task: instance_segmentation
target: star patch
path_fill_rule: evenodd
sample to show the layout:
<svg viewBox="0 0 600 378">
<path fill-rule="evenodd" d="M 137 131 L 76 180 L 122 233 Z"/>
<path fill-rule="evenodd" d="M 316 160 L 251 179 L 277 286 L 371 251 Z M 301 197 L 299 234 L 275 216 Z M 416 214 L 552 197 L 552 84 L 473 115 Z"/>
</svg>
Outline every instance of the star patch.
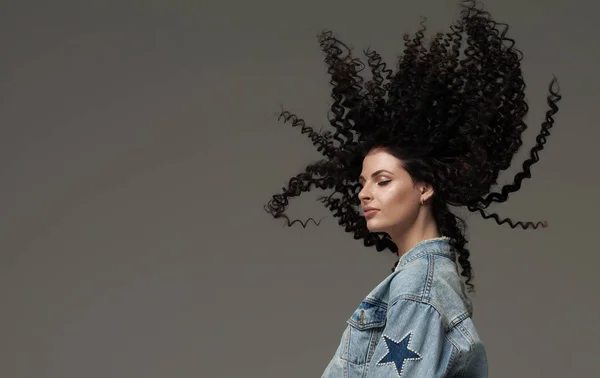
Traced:
<svg viewBox="0 0 600 378">
<path fill-rule="evenodd" d="M 410 340 L 412 333 L 410 333 L 398 342 L 384 335 L 383 336 L 388 352 L 382 359 L 378 361 L 378 365 L 394 364 L 398 377 L 402 377 L 403 369 L 406 361 L 414 361 L 422 359 L 422 356 L 415 351 L 409 348 Z"/>
</svg>

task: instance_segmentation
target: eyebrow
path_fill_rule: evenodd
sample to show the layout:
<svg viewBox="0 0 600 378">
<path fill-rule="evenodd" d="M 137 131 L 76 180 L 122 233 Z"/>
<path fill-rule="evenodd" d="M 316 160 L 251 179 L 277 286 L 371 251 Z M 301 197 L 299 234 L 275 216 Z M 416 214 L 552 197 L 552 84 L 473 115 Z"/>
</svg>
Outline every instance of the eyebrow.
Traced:
<svg viewBox="0 0 600 378">
<path fill-rule="evenodd" d="M 382 174 L 380 173 L 386 172 L 393 175 L 393 173 L 384 169 L 380 169 L 371 174 L 371 177 L 377 177 L 375 176 Z M 362 175 L 359 177 L 359 181 L 364 181 L 364 177 Z"/>
</svg>

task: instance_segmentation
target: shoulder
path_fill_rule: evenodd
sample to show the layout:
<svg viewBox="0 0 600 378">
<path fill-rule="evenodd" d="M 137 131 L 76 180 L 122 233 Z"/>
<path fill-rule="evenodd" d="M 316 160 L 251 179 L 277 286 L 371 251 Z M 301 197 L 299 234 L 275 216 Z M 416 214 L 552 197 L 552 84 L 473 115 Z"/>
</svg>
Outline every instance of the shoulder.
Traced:
<svg viewBox="0 0 600 378">
<path fill-rule="evenodd" d="M 386 327 L 394 334 L 401 336 L 406 332 L 410 331 L 415 343 L 425 346 L 446 345 L 443 349 L 450 351 L 448 368 L 452 370 L 450 375 L 462 375 L 466 369 L 486 370 L 486 356 L 485 349 L 472 319 L 472 305 L 466 294 L 465 286 L 461 279 L 456 262 L 447 256 L 432 254 L 427 254 L 414 259 L 402 266 L 390 277 Z"/>
<path fill-rule="evenodd" d="M 431 308 L 438 313 L 446 329 L 450 329 L 459 322 L 472 316 L 471 303 L 465 292 L 464 285 L 460 277 L 456 263 L 448 257 L 432 254 L 426 254 L 404 265 L 397 270 L 391 280 L 390 287 L 389 306 L 392 307 L 400 302 L 404 303 L 408 301 L 420 303 L 424 306 L 417 306 L 424 309 Z"/>
</svg>

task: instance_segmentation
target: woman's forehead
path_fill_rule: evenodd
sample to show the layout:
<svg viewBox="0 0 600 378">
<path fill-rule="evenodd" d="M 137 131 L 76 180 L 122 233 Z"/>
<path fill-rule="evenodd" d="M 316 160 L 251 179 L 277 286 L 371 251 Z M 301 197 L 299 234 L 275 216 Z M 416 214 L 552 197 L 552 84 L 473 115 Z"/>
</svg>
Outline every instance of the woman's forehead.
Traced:
<svg viewBox="0 0 600 378">
<path fill-rule="evenodd" d="M 379 150 L 371 152 L 364 157 L 362 168 L 361 177 L 368 177 L 375 173 L 379 171 L 384 170 L 393 174 L 399 172 L 403 169 L 401 163 L 401 161 L 394 156 L 383 150 Z"/>
</svg>

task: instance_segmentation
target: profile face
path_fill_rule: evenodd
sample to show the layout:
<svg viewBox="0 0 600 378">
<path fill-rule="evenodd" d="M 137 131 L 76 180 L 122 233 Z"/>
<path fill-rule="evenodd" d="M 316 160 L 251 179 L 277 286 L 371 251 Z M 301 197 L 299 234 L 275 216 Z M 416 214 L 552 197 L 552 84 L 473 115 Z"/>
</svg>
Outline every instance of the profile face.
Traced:
<svg viewBox="0 0 600 378">
<path fill-rule="evenodd" d="M 400 231 L 413 224 L 418 214 L 420 206 L 421 193 L 408 173 L 402 166 L 402 161 L 382 149 L 374 149 L 365 156 L 359 181 L 362 187 L 359 196 L 364 216 L 367 222 L 367 228 L 372 232 L 381 232 Z"/>
</svg>

